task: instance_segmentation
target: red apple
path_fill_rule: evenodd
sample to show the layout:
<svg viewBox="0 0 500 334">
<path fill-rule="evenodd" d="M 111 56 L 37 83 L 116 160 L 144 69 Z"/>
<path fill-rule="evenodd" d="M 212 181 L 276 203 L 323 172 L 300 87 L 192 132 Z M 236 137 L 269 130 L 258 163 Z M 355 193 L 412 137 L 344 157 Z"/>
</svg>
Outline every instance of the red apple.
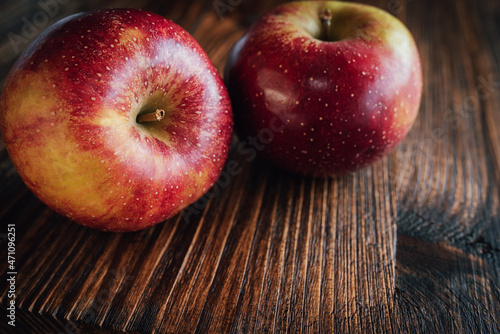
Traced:
<svg viewBox="0 0 500 334">
<path fill-rule="evenodd" d="M 129 9 L 115 9 L 76 14 L 58 22 L 41 34 L 19 58 L 8 76 L 1 98 L 0 127 L 11 160 L 29 189 L 52 209 L 79 223 L 96 229 L 114 231 L 132 231 L 146 228 L 171 217 L 205 193 L 218 178 L 227 156 L 232 132 L 232 112 L 227 92 L 219 75 L 206 54 L 195 40 L 183 29 L 167 19 L 145 11 Z M 156 110 L 165 117 L 158 121 L 150 117 Z"/>
<path fill-rule="evenodd" d="M 355 3 L 310 1 L 287 3 L 271 11 L 256 22 L 231 50 L 226 67 L 225 80 L 233 105 L 236 131 L 243 143 L 239 146 L 243 153 L 248 142 L 261 152 L 262 156 L 274 165 L 299 173 L 316 176 L 330 176 L 354 171 L 366 166 L 386 155 L 405 137 L 414 122 L 418 112 L 422 88 L 422 74 L 418 52 L 412 35 L 398 19 L 375 7 Z"/>
</svg>

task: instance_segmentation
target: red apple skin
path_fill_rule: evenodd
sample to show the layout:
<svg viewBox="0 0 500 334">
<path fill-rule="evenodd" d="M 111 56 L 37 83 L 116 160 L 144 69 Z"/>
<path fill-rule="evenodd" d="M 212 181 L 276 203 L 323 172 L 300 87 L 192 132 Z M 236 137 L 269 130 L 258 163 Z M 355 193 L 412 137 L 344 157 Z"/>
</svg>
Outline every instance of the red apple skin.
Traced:
<svg viewBox="0 0 500 334">
<path fill-rule="evenodd" d="M 240 139 L 251 144 L 272 164 L 291 171 L 312 176 L 331 176 L 353 172 L 370 164 L 388 154 L 407 134 L 416 118 L 420 103 L 422 87 L 422 75 L 419 55 L 412 36 L 401 22 L 387 13 L 374 7 L 351 3 L 310 1 L 288 3 L 273 10 L 258 20 L 230 51 L 225 71 L 225 82 L 232 100 L 236 131 Z M 331 33 L 336 41 L 324 41 L 316 38 L 322 34 L 318 12 L 330 7 L 333 15 Z"/>
<path fill-rule="evenodd" d="M 232 110 L 227 92 L 220 77 L 205 52 L 185 30 L 165 18 L 145 11 L 130 9 L 115 9 L 76 14 L 60 21 L 44 31 L 20 57 L 9 74 L 1 96 L 0 129 L 11 160 L 29 189 L 52 209 L 85 226 L 106 231 L 135 231 L 157 224 L 174 215 L 204 194 L 218 178 L 227 156 L 232 134 Z M 165 120 L 140 125 L 136 121 L 137 114 L 155 110 L 162 107 L 166 112 Z"/>
</svg>

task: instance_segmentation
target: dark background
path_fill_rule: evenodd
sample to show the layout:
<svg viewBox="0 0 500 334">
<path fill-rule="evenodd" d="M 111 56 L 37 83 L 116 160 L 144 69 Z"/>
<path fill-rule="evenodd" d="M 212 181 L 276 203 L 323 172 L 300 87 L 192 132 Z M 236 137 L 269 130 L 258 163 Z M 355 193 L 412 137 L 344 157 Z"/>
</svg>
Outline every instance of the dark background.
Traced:
<svg viewBox="0 0 500 334">
<path fill-rule="evenodd" d="M 28 191 L 15 171 L 0 139 L 0 220 L 2 224 L 0 247 L 1 264 L 0 301 L 2 311 L 7 311 L 7 224 L 16 223 L 16 327 L 14 332 L 2 315 L 0 329 L 12 332 L 86 333 L 90 331 L 173 332 L 323 332 L 500 333 L 500 2 L 494 1 L 373 0 L 368 2 L 399 17 L 413 33 L 421 54 L 424 78 L 424 90 L 419 116 L 410 134 L 393 154 L 371 167 L 349 176 L 327 179 L 313 179 L 281 172 L 257 160 L 248 163 L 233 150 L 229 159 L 239 162 L 243 169 L 198 213 L 186 220 L 180 215 L 146 231 L 123 234 L 104 233 L 84 228 L 52 212 Z M 56 20 L 76 12 L 107 7 L 133 7 L 152 11 L 173 20 L 195 36 L 222 74 L 228 50 L 257 17 L 281 1 L 85 1 L 71 0 L 33 1 L 19 0 L 0 3 L 0 81 L 1 85 L 17 56 L 37 34 Z"/>
</svg>

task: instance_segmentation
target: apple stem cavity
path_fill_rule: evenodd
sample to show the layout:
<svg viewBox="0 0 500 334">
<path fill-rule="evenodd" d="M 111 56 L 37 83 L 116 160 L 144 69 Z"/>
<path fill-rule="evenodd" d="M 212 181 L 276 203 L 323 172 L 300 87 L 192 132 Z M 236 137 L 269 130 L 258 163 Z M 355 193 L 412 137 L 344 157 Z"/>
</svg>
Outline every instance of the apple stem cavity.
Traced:
<svg viewBox="0 0 500 334">
<path fill-rule="evenodd" d="M 156 111 L 147 113 L 139 114 L 137 117 L 136 121 L 140 124 L 152 122 L 156 122 L 162 120 L 165 116 L 165 111 L 162 109 L 157 109 Z"/>
<path fill-rule="evenodd" d="M 330 41 L 331 40 L 330 35 L 330 30 L 332 17 L 332 13 L 330 9 L 328 8 L 321 10 L 319 13 L 319 18 L 322 24 L 322 40 L 326 41 Z"/>
</svg>

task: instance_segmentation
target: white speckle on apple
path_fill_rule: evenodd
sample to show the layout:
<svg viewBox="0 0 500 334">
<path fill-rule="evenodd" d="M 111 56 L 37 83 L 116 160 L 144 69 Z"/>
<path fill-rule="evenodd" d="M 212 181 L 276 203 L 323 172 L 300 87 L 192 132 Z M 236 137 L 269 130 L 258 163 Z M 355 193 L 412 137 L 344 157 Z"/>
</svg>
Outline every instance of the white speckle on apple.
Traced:
<svg viewBox="0 0 500 334">
<path fill-rule="evenodd" d="M 114 48 L 114 44 L 110 44 L 110 47 L 113 48 Z"/>
<path fill-rule="evenodd" d="M 111 69 L 111 68 L 107 66 L 106 67 L 106 68 L 109 72 Z"/>
<path fill-rule="evenodd" d="M 94 101 L 97 99 L 95 97 L 91 97 L 91 100 Z"/>
<path fill-rule="evenodd" d="M 354 97 L 354 94 L 351 94 L 351 97 Z"/>
</svg>

